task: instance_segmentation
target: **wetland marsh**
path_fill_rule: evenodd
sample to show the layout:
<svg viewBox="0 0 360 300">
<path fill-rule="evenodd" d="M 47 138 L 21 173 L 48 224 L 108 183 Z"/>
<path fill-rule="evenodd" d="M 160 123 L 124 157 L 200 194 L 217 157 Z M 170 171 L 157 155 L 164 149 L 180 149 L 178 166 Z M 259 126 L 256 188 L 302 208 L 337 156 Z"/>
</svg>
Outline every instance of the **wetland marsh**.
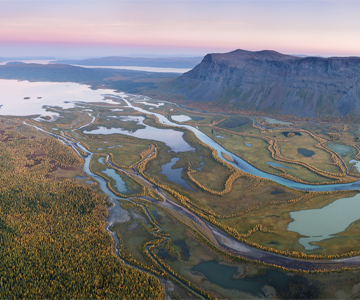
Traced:
<svg viewBox="0 0 360 300">
<path fill-rule="evenodd" d="M 301 274 L 293 281 L 286 272 L 269 267 L 252 265 L 251 260 L 299 271 L 321 271 L 340 270 L 344 267 L 355 268 L 360 267 L 356 259 L 339 259 L 343 257 L 359 255 L 360 240 L 358 236 L 359 221 L 355 208 L 359 204 L 357 193 L 360 188 L 360 173 L 350 165 L 358 155 L 356 137 L 345 134 L 350 131 L 356 135 L 357 126 L 349 125 L 342 138 L 335 143 L 330 140 L 327 123 L 322 130 L 297 121 L 291 124 L 296 130 L 278 125 L 291 125 L 266 119 L 268 124 L 277 124 L 272 128 L 259 127 L 252 117 L 190 111 L 169 102 L 158 101 L 137 95 L 112 92 L 108 90 L 92 90 L 85 86 L 62 84 L 64 95 L 57 86 L 55 99 L 49 99 L 49 106 L 43 107 L 50 95 L 48 84 L 18 82 L 20 91 L 14 101 L 24 101 L 23 96 L 42 95 L 42 105 L 34 106 L 30 117 L 25 117 L 26 111 L 19 112 L 17 131 L 24 133 L 34 126 L 43 134 L 48 133 L 74 149 L 84 161 L 84 174 L 73 178 L 75 182 L 84 183 L 91 181 L 90 186 L 100 194 L 106 194 L 112 205 L 108 211 L 107 228 L 114 240 L 117 255 L 133 266 L 174 282 L 180 295 L 186 290 L 194 296 L 209 298 L 219 295 L 231 298 L 251 296 L 284 297 L 289 289 L 288 283 L 301 290 L 307 280 Z M 227 274 L 220 282 L 211 277 L 211 269 Z M 311 279 L 316 290 L 315 294 L 320 293 L 320 285 L 315 277 Z M 84 97 L 73 98 L 68 92 L 69 87 Z M 5 101 L 0 113 L 12 115 Z M 271 282 L 270 278 L 280 278 L 284 286 Z M 48 121 L 36 116 L 56 115 Z M 341 207 L 341 219 L 335 217 Z M 7 80 L 0 80 L 5 90 Z M 15 118 L 3 116 L 5 121 Z"/>
</svg>

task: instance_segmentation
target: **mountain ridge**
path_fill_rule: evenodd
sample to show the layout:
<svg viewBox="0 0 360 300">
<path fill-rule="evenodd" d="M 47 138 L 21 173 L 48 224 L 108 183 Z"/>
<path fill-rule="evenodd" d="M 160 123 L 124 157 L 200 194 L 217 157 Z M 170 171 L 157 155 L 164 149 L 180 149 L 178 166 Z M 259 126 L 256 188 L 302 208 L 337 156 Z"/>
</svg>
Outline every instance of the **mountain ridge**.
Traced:
<svg viewBox="0 0 360 300">
<path fill-rule="evenodd" d="M 301 57 L 282 54 L 271 50 L 258 51 L 254 52 L 239 49 L 225 54 L 217 53 L 207 54 L 199 64 L 191 70 L 171 82 L 170 87 L 171 93 L 181 95 L 185 101 L 211 102 L 236 108 L 257 111 L 275 112 L 279 114 L 289 114 L 306 117 L 315 117 L 325 115 L 339 116 L 360 113 L 360 57 Z"/>
</svg>

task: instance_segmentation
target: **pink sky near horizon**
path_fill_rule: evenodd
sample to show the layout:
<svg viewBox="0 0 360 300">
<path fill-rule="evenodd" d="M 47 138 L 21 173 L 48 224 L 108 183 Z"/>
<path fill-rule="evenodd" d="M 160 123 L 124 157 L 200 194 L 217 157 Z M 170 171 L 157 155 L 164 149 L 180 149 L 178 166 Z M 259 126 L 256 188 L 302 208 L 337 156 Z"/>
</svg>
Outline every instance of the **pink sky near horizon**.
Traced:
<svg viewBox="0 0 360 300">
<path fill-rule="evenodd" d="M 99 0 L 87 1 L 80 0 L 74 1 L 24 1 L 0 1 L 0 56 L 19 55 L 79 56 L 110 55 L 123 55 L 135 53 L 170 55 L 174 54 L 203 55 L 209 52 L 225 52 L 237 49 L 256 50 L 271 49 L 284 53 L 318 55 L 349 55 L 360 56 L 360 22 L 358 16 L 360 5 L 357 0 L 349 1 L 326 0 L 306 1 L 291 0 L 275 1 L 270 0 L 264 1 L 180 1 L 148 1 Z"/>
</svg>

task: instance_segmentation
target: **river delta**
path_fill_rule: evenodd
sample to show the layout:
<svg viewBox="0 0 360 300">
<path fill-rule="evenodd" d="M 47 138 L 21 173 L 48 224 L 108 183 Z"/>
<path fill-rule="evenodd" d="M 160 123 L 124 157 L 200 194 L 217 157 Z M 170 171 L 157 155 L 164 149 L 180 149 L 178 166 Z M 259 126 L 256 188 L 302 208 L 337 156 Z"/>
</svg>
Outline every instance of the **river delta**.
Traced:
<svg viewBox="0 0 360 300">
<path fill-rule="evenodd" d="M 83 173 L 73 177 L 74 182 L 89 186 L 101 194 L 107 195 L 109 205 L 106 229 L 112 236 L 117 256 L 132 266 L 161 278 L 162 274 L 176 285 L 175 292 L 182 297 L 200 297 L 251 298 L 266 297 L 292 298 L 301 293 L 310 297 L 328 297 L 322 287 L 335 278 L 331 272 L 360 267 L 358 230 L 360 217 L 357 213 L 360 174 L 356 167 L 360 147 L 353 136 L 359 135 L 357 125 L 325 124 L 280 121 L 276 119 L 200 112 L 189 110 L 169 102 L 153 100 L 148 97 L 107 90 L 94 90 L 85 85 L 70 83 L 33 83 L 25 81 L 0 80 L 0 86 L 6 96 L 0 110 L 4 119 L 20 121 L 19 133 L 32 129 L 57 139 L 74 150 L 84 161 Z M 333 288 L 340 289 L 342 281 L 351 280 L 352 273 L 342 271 L 344 275 Z M 327 133 L 335 130 L 342 131 L 341 139 L 334 141 Z M 356 295 L 355 286 L 349 285 L 340 295 Z M 315 272 L 330 272 L 329 277 L 318 278 Z"/>
</svg>

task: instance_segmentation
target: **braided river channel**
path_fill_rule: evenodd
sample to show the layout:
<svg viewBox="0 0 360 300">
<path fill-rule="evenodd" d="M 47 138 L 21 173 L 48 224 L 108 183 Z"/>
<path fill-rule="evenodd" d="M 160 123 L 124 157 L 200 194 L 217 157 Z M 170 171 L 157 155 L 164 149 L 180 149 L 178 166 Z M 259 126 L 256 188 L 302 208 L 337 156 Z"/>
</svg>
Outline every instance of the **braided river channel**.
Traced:
<svg viewBox="0 0 360 300">
<path fill-rule="evenodd" d="M 300 190 L 314 191 L 360 190 L 360 181 L 342 184 L 322 184 L 317 185 L 305 184 L 289 180 L 260 170 L 224 148 L 208 136 L 193 126 L 173 122 L 162 115 L 154 112 L 150 109 L 144 109 L 133 104 L 138 101 L 145 103 L 151 99 L 146 97 L 113 92 L 105 89 L 99 90 L 91 90 L 89 86 L 72 83 L 32 83 L 24 81 L 20 82 L 12 80 L 0 80 L 0 88 L 5 91 L 0 110 L 0 115 L 17 115 L 21 116 L 50 114 L 46 110 L 46 106 L 59 107 L 63 109 L 75 107 L 79 103 L 102 103 L 117 105 L 121 102 L 126 104 L 123 108 L 134 110 L 157 118 L 160 123 L 175 128 L 181 128 L 192 131 L 199 140 L 217 151 L 219 157 L 244 172 L 276 182 L 287 187 Z M 219 229 L 207 223 L 199 217 L 170 199 L 157 187 L 143 178 L 140 174 L 136 173 L 140 180 L 152 185 L 165 200 L 158 205 L 175 210 L 205 228 L 209 239 L 213 241 L 215 246 L 239 256 L 292 269 L 303 270 L 317 270 L 322 269 L 326 266 L 337 265 L 356 267 L 360 265 L 360 257 L 356 257 L 334 260 L 299 260 L 256 249 L 238 241 Z M 119 241 L 115 233 L 110 231 L 109 227 L 116 222 L 123 219 L 128 212 L 121 208 L 118 200 L 133 201 L 128 198 L 119 198 L 108 187 L 105 179 L 91 172 L 90 167 L 90 161 L 93 154 L 84 147 L 77 141 L 66 137 L 60 133 L 56 134 L 47 132 L 52 136 L 73 148 L 85 160 L 84 171 L 99 183 L 101 189 L 108 197 L 113 206 L 109 208 L 109 213 L 107 229 L 112 236 L 117 247 Z M 195 150 L 182 139 L 183 133 L 169 128 L 156 128 L 146 125 L 145 129 L 141 129 L 131 132 L 115 128 L 100 128 L 83 132 L 87 134 L 105 134 L 116 133 L 130 135 L 141 139 L 155 140 L 164 142 L 175 152 L 191 151 Z M 327 237 L 342 230 L 351 223 L 360 218 L 354 211 L 354 205 L 360 202 L 357 198 L 350 202 L 347 197 L 336 201 L 326 207 L 325 212 L 332 205 L 347 206 L 342 212 L 345 216 L 351 215 L 346 222 L 341 224 L 341 230 L 333 229 L 325 234 Z M 308 218 L 306 211 L 302 211 L 305 216 L 294 216 L 294 220 L 289 227 L 293 226 L 292 230 L 301 233 L 302 226 L 308 228 L 301 223 Z M 180 285 L 184 285 L 175 277 L 164 270 L 170 277 Z M 331 213 L 322 217 L 323 222 L 329 222 Z M 83 128 L 93 123 L 96 116 L 92 116 L 93 120 L 89 123 L 73 130 Z M 22 106 L 25 96 L 31 105 Z M 222 153 L 231 157 L 232 163 L 224 158 Z M 200 296 L 197 292 L 190 287 L 186 287 L 193 293 Z M 58 113 L 52 113 L 52 119 L 56 120 Z M 312 211 L 312 216 L 316 219 L 319 214 Z M 303 245 L 306 250 L 309 241 L 304 241 Z M 161 232 L 161 227 L 157 226 L 156 233 Z M 86 155 L 81 155 L 78 149 L 79 147 Z M 304 235 L 310 236 L 314 234 L 310 232 Z M 35 127 L 39 130 L 46 131 L 39 127 Z M 157 201 L 153 199 L 144 199 L 150 201 Z M 147 213 L 149 220 L 153 218 Z M 139 123 L 144 121 L 138 118 Z M 11 90 L 16 91 L 12 95 Z M 110 96 L 114 100 L 108 100 Z M 146 212 L 146 207 L 142 206 Z M 295 224 L 300 224 L 297 228 Z M 151 256 L 151 251 L 147 250 Z"/>
</svg>

